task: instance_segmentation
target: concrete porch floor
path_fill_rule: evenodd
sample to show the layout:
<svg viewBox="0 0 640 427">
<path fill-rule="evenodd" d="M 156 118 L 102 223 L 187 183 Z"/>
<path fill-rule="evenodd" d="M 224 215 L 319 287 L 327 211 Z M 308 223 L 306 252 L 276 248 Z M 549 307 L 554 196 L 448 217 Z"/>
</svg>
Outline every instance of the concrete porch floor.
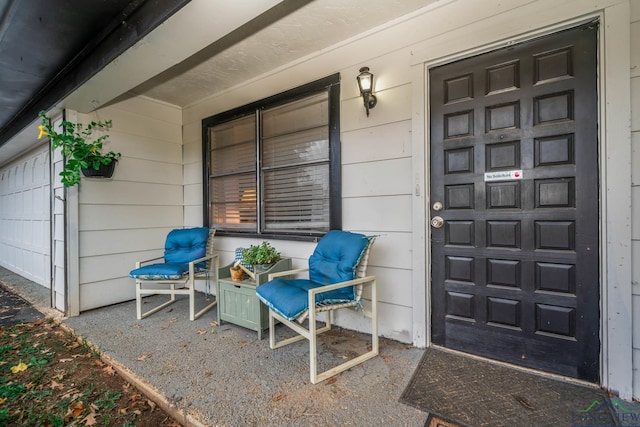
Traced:
<svg viewBox="0 0 640 427">
<path fill-rule="evenodd" d="M 216 324 L 216 307 L 193 322 L 188 320 L 188 301 L 186 297 L 141 321 L 136 319 L 134 301 L 84 312 L 78 317 L 60 319 L 63 324 L 94 345 L 131 381 L 163 402 L 177 420 L 185 424 L 212 426 L 424 426 L 428 414 L 399 402 L 399 398 L 425 351 L 395 341 L 380 339 L 380 356 L 365 362 L 327 381 L 314 385 L 309 382 L 309 347 L 306 340 L 275 350 L 269 348 L 268 337 L 258 341 L 256 332 L 228 323 Z M 339 328 L 323 334 L 318 358 L 320 369 L 327 369 L 364 350 L 369 337 Z M 49 308 L 48 289 L 0 268 L 0 281 L 50 317 L 61 317 L 58 312 Z M 167 296 L 145 298 L 148 306 Z M 204 295 L 200 294 L 196 306 L 204 306 Z M 284 336 L 289 333 L 287 328 L 279 325 L 278 330 Z"/>
</svg>

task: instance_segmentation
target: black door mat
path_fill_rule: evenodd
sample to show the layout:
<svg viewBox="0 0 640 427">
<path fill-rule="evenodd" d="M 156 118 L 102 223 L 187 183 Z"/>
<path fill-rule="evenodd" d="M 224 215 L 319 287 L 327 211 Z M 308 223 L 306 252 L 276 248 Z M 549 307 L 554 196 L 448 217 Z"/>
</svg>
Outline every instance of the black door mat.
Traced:
<svg viewBox="0 0 640 427">
<path fill-rule="evenodd" d="M 429 413 L 436 426 L 439 419 L 452 425 L 469 426 L 585 426 L 589 425 L 608 426 L 620 425 L 620 418 L 628 415 L 623 403 L 615 399 L 610 399 L 607 393 L 597 388 L 543 376 L 511 367 L 437 348 L 428 348 L 409 383 L 400 398 L 401 402 Z"/>
<path fill-rule="evenodd" d="M 40 312 L 34 308 L 26 301 L 22 298 L 16 295 L 4 287 L 0 285 L 0 327 L 5 326 L 10 326 L 22 323 L 29 323 L 44 319 L 45 316 Z"/>
</svg>

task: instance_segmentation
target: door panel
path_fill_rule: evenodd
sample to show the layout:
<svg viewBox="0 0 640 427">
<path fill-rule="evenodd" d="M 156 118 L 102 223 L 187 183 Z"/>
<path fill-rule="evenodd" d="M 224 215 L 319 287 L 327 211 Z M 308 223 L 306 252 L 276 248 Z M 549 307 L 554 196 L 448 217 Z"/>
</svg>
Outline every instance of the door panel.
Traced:
<svg viewBox="0 0 640 427">
<path fill-rule="evenodd" d="M 430 71 L 431 137 L 431 204 L 442 202 L 443 210 L 431 210 L 431 216 L 440 216 L 444 220 L 442 228 L 432 227 L 432 339 L 435 344 L 542 370 L 592 381 L 599 380 L 599 256 L 597 122 L 597 27 L 589 25 L 436 68 Z"/>
</svg>

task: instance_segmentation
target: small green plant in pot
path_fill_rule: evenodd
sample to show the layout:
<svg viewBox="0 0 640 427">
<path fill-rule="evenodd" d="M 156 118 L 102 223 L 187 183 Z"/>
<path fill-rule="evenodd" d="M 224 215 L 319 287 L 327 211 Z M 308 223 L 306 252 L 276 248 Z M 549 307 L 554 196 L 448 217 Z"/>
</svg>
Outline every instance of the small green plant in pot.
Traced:
<svg viewBox="0 0 640 427">
<path fill-rule="evenodd" d="M 95 131 L 103 132 L 109 129 L 112 124 L 111 120 L 105 121 L 92 121 L 86 127 L 79 123 L 74 123 L 64 120 L 61 125 L 62 131 L 56 132 L 49 117 L 42 110 L 39 114 L 42 120 L 39 127 L 40 133 L 38 137 L 48 136 L 52 143 L 52 150 L 61 149 L 62 153 L 67 159 L 63 169 L 60 173 L 61 181 L 66 188 L 80 183 L 80 174 L 82 170 L 88 171 L 87 174 L 93 176 L 97 175 L 96 171 L 115 162 L 121 157 L 121 153 L 110 151 L 102 154 L 103 143 L 110 136 L 104 133 L 92 140 Z"/>
<path fill-rule="evenodd" d="M 264 241 L 259 245 L 252 245 L 248 248 L 243 249 L 242 254 L 243 262 L 244 264 L 253 266 L 254 272 L 259 273 L 265 271 L 270 268 L 273 264 L 281 259 L 281 255 L 268 241 Z"/>
</svg>

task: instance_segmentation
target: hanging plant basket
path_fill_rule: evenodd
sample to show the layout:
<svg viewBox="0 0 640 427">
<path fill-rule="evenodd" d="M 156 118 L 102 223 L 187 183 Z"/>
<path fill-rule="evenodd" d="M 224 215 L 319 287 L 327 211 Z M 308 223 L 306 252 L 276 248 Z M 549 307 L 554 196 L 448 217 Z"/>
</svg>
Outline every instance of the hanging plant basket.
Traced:
<svg viewBox="0 0 640 427">
<path fill-rule="evenodd" d="M 116 163 L 117 163 L 117 159 L 113 159 L 109 164 L 100 164 L 98 170 L 92 167 L 86 168 L 81 168 L 82 172 L 85 177 L 98 178 L 111 178 L 113 175 Z"/>
</svg>

